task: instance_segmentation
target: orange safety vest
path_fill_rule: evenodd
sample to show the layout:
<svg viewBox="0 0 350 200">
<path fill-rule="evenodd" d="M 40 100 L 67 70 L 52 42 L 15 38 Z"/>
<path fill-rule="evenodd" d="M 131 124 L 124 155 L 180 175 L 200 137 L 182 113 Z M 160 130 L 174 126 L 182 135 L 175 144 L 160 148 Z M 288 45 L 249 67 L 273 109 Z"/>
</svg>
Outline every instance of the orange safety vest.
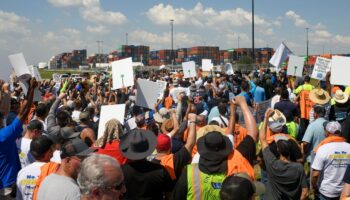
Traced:
<svg viewBox="0 0 350 200">
<path fill-rule="evenodd" d="M 309 114 L 314 104 L 309 98 L 309 95 L 310 91 L 304 90 L 302 90 L 300 94 L 300 104 L 301 118 L 305 119 L 309 119 L 310 118 Z"/>
<path fill-rule="evenodd" d="M 176 176 L 174 166 L 174 154 L 170 154 L 162 156 L 161 161 L 160 159 L 160 164 L 164 167 L 170 176 L 172 180 L 176 180 Z"/>
<path fill-rule="evenodd" d="M 237 148 L 238 146 L 243 140 L 246 137 L 247 133 L 247 129 L 243 127 L 238 124 L 235 125 L 234 138 L 234 148 Z"/>
<path fill-rule="evenodd" d="M 227 176 L 238 173 L 243 172 L 247 173 L 253 181 L 254 179 L 255 181 L 254 170 L 254 169 L 248 161 L 239 151 L 235 150 L 229 154 L 227 162 Z"/>
<path fill-rule="evenodd" d="M 36 185 L 33 192 L 33 198 L 31 199 L 36 200 L 37 198 L 37 194 L 40 186 L 43 180 L 48 176 L 53 173 L 57 172 L 58 168 L 59 168 L 60 164 L 53 162 L 49 162 L 40 167 L 41 171 L 41 172 L 36 182 Z"/>
<path fill-rule="evenodd" d="M 323 140 L 314 148 L 313 152 L 316 153 L 317 153 L 318 149 L 323 145 L 334 142 L 345 142 L 346 140 L 345 138 L 338 136 L 329 136 Z"/>
</svg>

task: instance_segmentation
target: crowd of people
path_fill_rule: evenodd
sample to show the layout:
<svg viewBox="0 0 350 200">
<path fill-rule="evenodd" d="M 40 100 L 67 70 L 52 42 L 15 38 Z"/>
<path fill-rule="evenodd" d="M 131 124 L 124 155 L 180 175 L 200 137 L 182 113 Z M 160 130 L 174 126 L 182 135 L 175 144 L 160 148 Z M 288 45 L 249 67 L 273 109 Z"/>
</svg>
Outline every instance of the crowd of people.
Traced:
<svg viewBox="0 0 350 200">
<path fill-rule="evenodd" d="M 119 199 L 141 200 L 145 199 L 196 199 L 249 200 L 258 198 L 263 199 L 350 199 L 350 87 L 329 84 L 331 73 L 327 74 L 326 80 L 311 84 L 310 76 L 297 77 L 287 76 L 283 69 L 277 72 L 267 69 L 250 71 L 235 71 L 231 76 L 224 72 L 206 73 L 199 70 L 197 77 L 185 78 L 182 71 L 172 74 L 163 70 L 135 77 L 135 86 L 112 90 L 112 79 L 95 75 L 76 82 L 69 78 L 56 82 L 52 80 L 37 81 L 34 77 L 26 81 L 27 89 L 21 88 L 23 80 L 0 81 L 0 199 L 38 200 Z M 137 78 L 166 81 L 167 85 L 162 98 L 158 100 L 153 109 L 137 106 L 136 99 Z M 113 118 L 104 123 L 104 133 L 98 133 L 101 107 L 116 104 L 125 104 L 125 116 L 123 121 Z M 33 101 L 39 90 L 41 101 Z"/>
</svg>

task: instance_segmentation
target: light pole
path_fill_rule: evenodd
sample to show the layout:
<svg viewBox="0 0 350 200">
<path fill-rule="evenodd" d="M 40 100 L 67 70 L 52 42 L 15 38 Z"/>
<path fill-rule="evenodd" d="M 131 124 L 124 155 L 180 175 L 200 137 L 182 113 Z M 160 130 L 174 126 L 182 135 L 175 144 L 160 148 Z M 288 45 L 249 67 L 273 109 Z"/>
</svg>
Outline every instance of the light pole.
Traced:
<svg viewBox="0 0 350 200">
<path fill-rule="evenodd" d="M 170 19 L 171 25 L 171 61 L 173 66 L 174 64 L 174 53 L 173 50 L 174 52 L 173 47 L 173 29 L 174 19 Z"/>
<path fill-rule="evenodd" d="M 308 65 L 308 61 L 309 51 L 309 42 L 308 35 L 309 29 L 307 26 L 306 31 L 306 55 L 307 53 L 306 57 L 307 55 L 306 60 L 306 65 Z"/>
<path fill-rule="evenodd" d="M 255 51 L 254 47 L 255 49 L 254 44 L 254 0 L 252 0 L 252 58 L 254 66 L 255 64 Z"/>
<path fill-rule="evenodd" d="M 238 35 L 237 41 L 238 39 L 237 44 L 237 48 L 239 48 L 240 36 Z"/>
<path fill-rule="evenodd" d="M 128 45 L 128 33 L 125 34 L 126 38 L 126 45 Z"/>
</svg>

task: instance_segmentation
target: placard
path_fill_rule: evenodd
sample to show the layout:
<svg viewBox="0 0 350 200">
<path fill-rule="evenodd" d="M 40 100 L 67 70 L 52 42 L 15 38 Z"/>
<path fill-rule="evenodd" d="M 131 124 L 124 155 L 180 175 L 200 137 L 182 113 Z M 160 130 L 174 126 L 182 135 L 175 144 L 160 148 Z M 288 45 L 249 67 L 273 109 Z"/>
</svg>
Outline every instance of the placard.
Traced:
<svg viewBox="0 0 350 200">
<path fill-rule="evenodd" d="M 267 100 L 256 104 L 256 120 L 257 124 L 258 124 L 263 121 L 265 117 L 265 113 L 267 109 L 271 107 L 271 99 L 269 100 Z"/>
<path fill-rule="evenodd" d="M 138 79 L 137 84 L 136 104 L 136 105 L 147 108 L 152 109 L 154 109 L 154 106 L 157 102 L 159 91 L 159 87 L 158 83 L 151 81 L 150 81 L 143 79 Z"/>
<path fill-rule="evenodd" d="M 189 78 L 198 76 L 197 75 L 197 73 L 195 67 L 195 63 L 194 61 L 191 61 L 187 62 L 183 62 L 182 65 L 184 76 L 184 78 Z"/>
<path fill-rule="evenodd" d="M 303 57 L 293 56 L 295 55 L 290 55 L 289 58 L 287 73 L 287 75 L 293 76 L 302 77 L 303 73 L 304 63 L 304 59 Z"/>
<path fill-rule="evenodd" d="M 42 81 L 42 79 L 40 73 L 38 69 L 38 67 L 31 65 L 29 66 L 28 66 L 32 76 L 33 78 L 34 76 L 37 81 Z"/>
<path fill-rule="evenodd" d="M 112 62 L 112 71 L 113 85 L 113 89 L 119 89 L 125 87 L 133 86 L 134 84 L 134 75 L 133 70 L 132 61 L 131 57 L 128 58 Z"/>
<path fill-rule="evenodd" d="M 41 93 L 39 89 L 37 88 L 34 89 L 33 101 L 36 102 L 40 102 L 42 99 Z M 22 89 L 24 94 L 27 95 L 29 87 L 29 83 L 28 85 L 27 81 L 20 80 L 19 82 L 19 86 L 20 85 Z"/>
<path fill-rule="evenodd" d="M 213 62 L 212 64 L 211 59 L 202 59 L 202 70 L 205 71 L 212 71 L 213 69 Z"/>
<path fill-rule="evenodd" d="M 159 90 L 158 95 L 158 99 L 162 99 L 164 94 L 164 90 L 166 89 L 167 83 L 168 82 L 157 80 L 156 82 L 158 85 L 158 92 Z"/>
<path fill-rule="evenodd" d="M 328 71 L 329 73 L 331 66 L 331 59 L 329 59 L 321 57 L 317 57 L 311 77 L 315 79 L 321 80 L 325 80 L 325 78 Z"/>
<path fill-rule="evenodd" d="M 350 57 L 337 56 L 333 56 L 332 58 L 331 75 L 331 84 L 335 85 L 339 85 L 350 86 L 349 68 L 350 66 Z"/>
<path fill-rule="evenodd" d="M 9 57 L 10 61 L 13 68 L 17 77 L 21 80 L 28 80 L 31 78 L 31 74 L 28 67 L 22 52 L 17 54 L 15 54 L 9 55 Z"/>
<path fill-rule="evenodd" d="M 112 119 L 116 119 L 122 124 L 124 124 L 125 106 L 125 104 L 118 104 L 114 105 L 109 105 L 101 106 L 101 110 L 99 122 L 98 135 L 98 139 L 103 136 L 104 132 L 106 128 L 105 126 L 108 121 Z"/>
<path fill-rule="evenodd" d="M 226 74 L 229 75 L 233 75 L 234 74 L 233 67 L 231 63 L 226 63 L 224 67 L 225 69 Z"/>
</svg>

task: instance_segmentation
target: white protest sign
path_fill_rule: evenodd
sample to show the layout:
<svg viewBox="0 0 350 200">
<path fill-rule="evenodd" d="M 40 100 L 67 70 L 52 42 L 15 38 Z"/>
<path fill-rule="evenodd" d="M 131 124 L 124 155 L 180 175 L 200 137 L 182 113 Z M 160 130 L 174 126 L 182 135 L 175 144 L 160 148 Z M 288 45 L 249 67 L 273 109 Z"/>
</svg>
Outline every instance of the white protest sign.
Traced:
<svg viewBox="0 0 350 200">
<path fill-rule="evenodd" d="M 105 126 L 108 121 L 112 119 L 116 119 L 122 124 L 124 124 L 125 106 L 125 104 L 117 104 L 115 105 L 106 105 L 101 107 L 101 111 L 100 115 L 98 133 L 98 137 L 97 139 L 102 137 L 106 128 L 106 126 Z"/>
<path fill-rule="evenodd" d="M 212 64 L 211 59 L 202 59 L 202 70 L 205 71 L 209 71 L 213 70 L 213 62 Z"/>
<path fill-rule="evenodd" d="M 350 57 L 337 56 L 333 56 L 332 58 L 331 77 L 331 84 L 335 85 L 339 85 L 350 86 L 349 70 L 350 64 Z"/>
<path fill-rule="evenodd" d="M 164 94 L 164 90 L 166 89 L 167 83 L 168 82 L 157 80 L 157 82 L 156 82 L 158 85 L 158 99 L 162 99 Z"/>
<path fill-rule="evenodd" d="M 195 67 L 195 63 L 194 61 L 190 61 L 188 62 L 183 62 L 182 65 L 184 76 L 184 78 L 187 78 L 196 77 L 197 75 Z"/>
<path fill-rule="evenodd" d="M 152 109 L 154 109 L 154 106 L 157 101 L 159 92 L 159 88 L 158 83 L 151 81 L 150 81 L 143 79 L 138 79 L 137 84 L 136 104 L 136 105 L 147 108 Z"/>
<path fill-rule="evenodd" d="M 234 74 L 233 67 L 231 63 L 226 63 L 224 67 L 225 69 L 226 74 L 229 75 L 233 75 Z"/>
<path fill-rule="evenodd" d="M 23 53 L 17 53 L 19 54 L 15 54 L 9 55 L 9 58 L 12 66 L 15 72 L 17 77 L 21 80 L 26 80 L 30 79 L 31 75 L 31 74 L 27 65 L 27 64 L 23 55 Z"/>
<path fill-rule="evenodd" d="M 112 62 L 112 71 L 113 85 L 113 89 L 119 89 L 124 87 L 133 86 L 134 84 L 134 75 L 133 70 L 132 61 L 131 57 L 128 58 Z"/>
<path fill-rule="evenodd" d="M 27 81 L 20 80 L 19 82 L 19 86 L 20 85 L 22 89 L 24 94 L 27 95 L 29 87 L 29 85 Z M 41 95 L 41 93 L 39 89 L 37 88 L 35 88 L 34 91 L 33 101 L 36 102 L 38 102 L 42 100 Z"/>
<path fill-rule="evenodd" d="M 300 77 L 302 77 L 303 73 L 304 62 L 304 58 L 303 57 L 293 56 L 295 55 L 290 55 L 289 58 L 287 73 L 287 75 L 295 76 Z"/>
<path fill-rule="evenodd" d="M 329 59 L 321 57 L 317 57 L 311 77 L 315 79 L 321 80 L 325 80 L 325 75 L 326 77 L 327 72 L 329 72 L 331 67 L 331 59 Z"/>
<path fill-rule="evenodd" d="M 34 76 L 37 81 L 42 81 L 42 79 L 38 69 L 38 67 L 31 65 L 27 67 L 29 68 L 29 69 L 33 78 Z"/>
</svg>

